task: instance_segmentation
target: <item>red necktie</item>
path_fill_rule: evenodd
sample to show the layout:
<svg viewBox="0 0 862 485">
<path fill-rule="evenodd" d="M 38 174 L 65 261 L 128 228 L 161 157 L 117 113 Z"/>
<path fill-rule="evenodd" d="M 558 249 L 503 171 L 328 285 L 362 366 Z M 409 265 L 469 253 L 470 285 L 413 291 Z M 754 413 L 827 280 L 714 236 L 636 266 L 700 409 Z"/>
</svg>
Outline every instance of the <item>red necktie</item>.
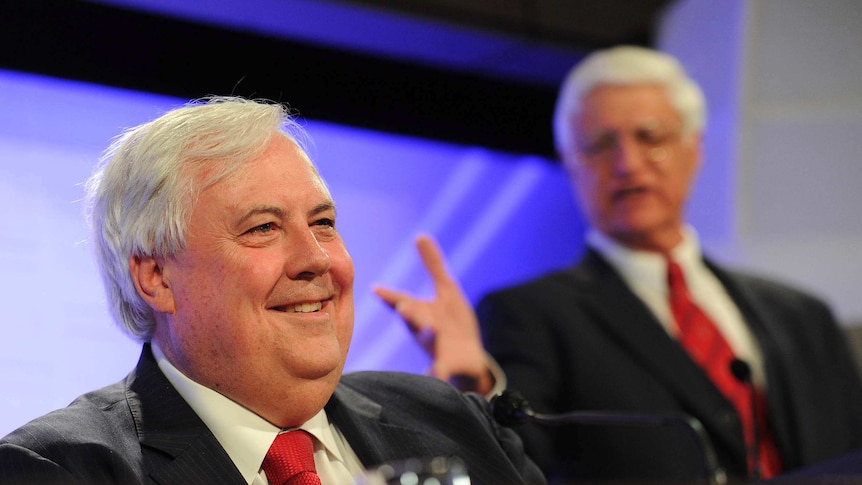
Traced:
<svg viewBox="0 0 862 485">
<path fill-rule="evenodd" d="M 680 343 L 696 363 L 701 367 L 724 396 L 733 404 L 742 423 L 747 447 L 750 451 L 755 442 L 759 442 L 758 453 L 760 478 L 769 478 L 781 472 L 781 464 L 774 438 L 767 425 L 767 408 L 765 399 L 760 392 L 753 391 L 753 387 L 741 382 L 731 373 L 730 366 L 735 356 L 729 345 L 711 320 L 691 299 L 680 267 L 677 263 L 670 261 L 668 267 L 668 279 L 671 310 L 680 332 Z M 748 467 L 751 474 L 754 469 L 754 461 L 749 453 Z M 757 420 L 754 421 L 752 399 L 756 404 Z M 759 428 L 755 432 L 755 423 Z"/>
<path fill-rule="evenodd" d="M 320 479 L 316 472 L 313 453 L 313 437 L 302 429 L 279 434 L 271 446 L 263 462 L 263 468 L 270 485 L 321 485 Z"/>
</svg>

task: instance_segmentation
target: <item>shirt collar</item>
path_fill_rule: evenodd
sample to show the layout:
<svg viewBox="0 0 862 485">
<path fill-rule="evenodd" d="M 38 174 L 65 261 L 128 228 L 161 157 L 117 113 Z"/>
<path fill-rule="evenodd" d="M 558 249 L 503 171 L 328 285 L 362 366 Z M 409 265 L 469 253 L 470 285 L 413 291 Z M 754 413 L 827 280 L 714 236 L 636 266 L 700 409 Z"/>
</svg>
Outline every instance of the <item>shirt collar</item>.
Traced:
<svg viewBox="0 0 862 485">
<path fill-rule="evenodd" d="M 153 353 L 160 369 L 175 388 L 211 431 L 237 467 L 247 483 L 251 483 L 259 471 L 264 458 L 274 439 L 282 430 L 243 406 L 221 394 L 188 378 L 169 361 L 156 343 L 152 342 Z M 330 421 L 322 408 L 317 414 L 298 428 L 309 431 L 334 459 L 344 461 L 336 442 L 334 425 Z"/>
<path fill-rule="evenodd" d="M 616 269 L 630 286 L 641 286 L 646 285 L 656 289 L 666 290 L 666 260 L 661 254 L 654 252 L 630 249 L 592 227 L 588 232 L 586 238 L 588 244 L 606 258 L 611 265 Z M 671 258 L 682 266 L 683 270 L 699 266 L 701 262 L 701 250 L 698 234 L 693 227 L 686 225 L 683 229 L 683 237 L 680 243 L 671 250 Z"/>
</svg>

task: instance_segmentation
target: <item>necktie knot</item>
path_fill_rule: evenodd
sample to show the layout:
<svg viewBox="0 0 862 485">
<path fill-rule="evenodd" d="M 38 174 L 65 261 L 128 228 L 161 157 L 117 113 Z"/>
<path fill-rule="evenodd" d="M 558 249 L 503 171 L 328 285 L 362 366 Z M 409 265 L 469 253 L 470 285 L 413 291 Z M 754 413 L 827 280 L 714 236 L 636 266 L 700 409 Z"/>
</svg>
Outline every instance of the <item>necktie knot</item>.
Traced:
<svg viewBox="0 0 862 485">
<path fill-rule="evenodd" d="M 295 430 L 279 434 L 272 444 L 263 462 L 263 467 L 270 485 L 322 485 L 316 471 L 313 452 L 314 448 L 313 436 L 302 430 Z"/>
</svg>

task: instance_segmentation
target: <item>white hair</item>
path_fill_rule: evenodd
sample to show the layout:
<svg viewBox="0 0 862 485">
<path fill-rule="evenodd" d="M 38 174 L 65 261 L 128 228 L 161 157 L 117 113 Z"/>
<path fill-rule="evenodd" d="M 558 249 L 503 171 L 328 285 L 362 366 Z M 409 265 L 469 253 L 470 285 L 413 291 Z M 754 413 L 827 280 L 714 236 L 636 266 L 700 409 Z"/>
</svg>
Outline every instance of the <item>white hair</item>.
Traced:
<svg viewBox="0 0 862 485">
<path fill-rule="evenodd" d="M 86 184 L 88 217 L 96 257 L 108 298 L 109 310 L 116 323 L 134 338 L 143 341 L 150 339 L 155 328 L 155 313 L 137 293 L 130 271 L 129 262 L 132 256 L 169 256 L 184 248 L 188 219 L 200 192 L 238 170 L 244 162 L 263 152 L 274 136 L 284 136 L 299 144 L 307 140 L 305 132 L 290 116 L 286 108 L 279 104 L 233 97 L 214 97 L 191 102 L 152 121 L 127 130 L 115 139 L 102 156 L 98 167 Z"/>
<path fill-rule="evenodd" d="M 631 46 L 620 46 L 595 52 L 576 65 L 568 74 L 563 82 L 557 100 L 553 120 L 553 131 L 556 151 L 561 154 L 573 148 L 574 136 L 572 118 L 578 114 L 582 98 L 600 84 L 626 85 L 639 84 L 655 84 L 664 88 L 668 94 L 671 103 L 683 119 L 683 134 L 701 133 L 704 129 L 706 117 L 706 104 L 702 91 L 695 81 L 689 77 L 680 63 L 670 55 L 647 48 Z"/>
</svg>

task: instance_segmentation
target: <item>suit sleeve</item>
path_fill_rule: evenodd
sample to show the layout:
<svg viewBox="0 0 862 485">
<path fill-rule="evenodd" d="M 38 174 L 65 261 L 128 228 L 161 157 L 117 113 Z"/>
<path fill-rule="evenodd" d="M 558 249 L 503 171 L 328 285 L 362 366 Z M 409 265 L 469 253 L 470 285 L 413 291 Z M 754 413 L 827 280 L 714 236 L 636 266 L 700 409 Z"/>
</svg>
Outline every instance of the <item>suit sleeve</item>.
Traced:
<svg viewBox="0 0 862 485">
<path fill-rule="evenodd" d="M 855 359 L 848 345 L 844 333 L 827 304 L 819 298 L 782 283 L 744 275 L 737 274 L 728 286 L 734 292 L 741 309 L 754 316 L 753 321 L 758 322 L 758 338 L 765 353 L 769 399 L 776 416 L 775 430 L 782 442 L 790 444 L 785 451 L 785 470 L 803 467 L 844 454 L 854 449 L 862 448 L 862 384 Z"/>
<path fill-rule="evenodd" d="M 23 485 L 38 484 L 42 485 L 55 484 L 84 484 L 76 478 L 72 474 L 53 461 L 40 455 L 34 451 L 18 445 L 9 443 L 1 443 L 0 448 L 0 483 L 7 485 Z"/>
<path fill-rule="evenodd" d="M 783 322 L 790 322 L 795 317 L 800 321 L 791 332 L 798 332 L 796 337 L 800 350 L 789 355 L 798 359 L 787 364 L 790 371 L 786 373 L 787 385 L 806 389 L 808 394 L 797 399 L 797 408 L 808 416 L 804 419 L 807 425 L 815 427 L 822 434 L 817 440 L 825 443 L 802 450 L 802 464 L 806 465 L 862 447 L 862 382 L 859 375 L 858 368 L 844 334 L 828 306 L 819 299 L 806 295 L 796 295 L 791 301 L 790 313 Z"/>
<path fill-rule="evenodd" d="M 539 304 L 522 293 L 517 295 L 508 290 L 502 293 L 490 294 L 481 301 L 477 310 L 481 324 L 484 344 L 505 372 L 508 388 L 522 393 L 529 401 L 532 408 L 538 412 L 549 413 L 559 412 L 561 390 L 566 388 L 560 356 L 560 342 L 549 319 L 543 316 Z M 545 471 L 551 468 L 556 454 L 555 431 L 523 423 L 516 428 L 523 439 L 528 455 Z"/>
<path fill-rule="evenodd" d="M 125 422 L 126 414 L 120 414 L 120 424 L 106 415 L 100 407 L 96 406 L 86 397 L 82 397 L 69 407 L 60 409 L 38 418 L 24 425 L 0 440 L 0 484 L 99 484 L 112 483 L 135 484 L 140 482 L 139 473 L 134 472 L 135 453 L 128 450 L 141 449 L 133 425 Z M 128 433 L 115 433 L 120 426 L 131 429 Z"/>
</svg>

